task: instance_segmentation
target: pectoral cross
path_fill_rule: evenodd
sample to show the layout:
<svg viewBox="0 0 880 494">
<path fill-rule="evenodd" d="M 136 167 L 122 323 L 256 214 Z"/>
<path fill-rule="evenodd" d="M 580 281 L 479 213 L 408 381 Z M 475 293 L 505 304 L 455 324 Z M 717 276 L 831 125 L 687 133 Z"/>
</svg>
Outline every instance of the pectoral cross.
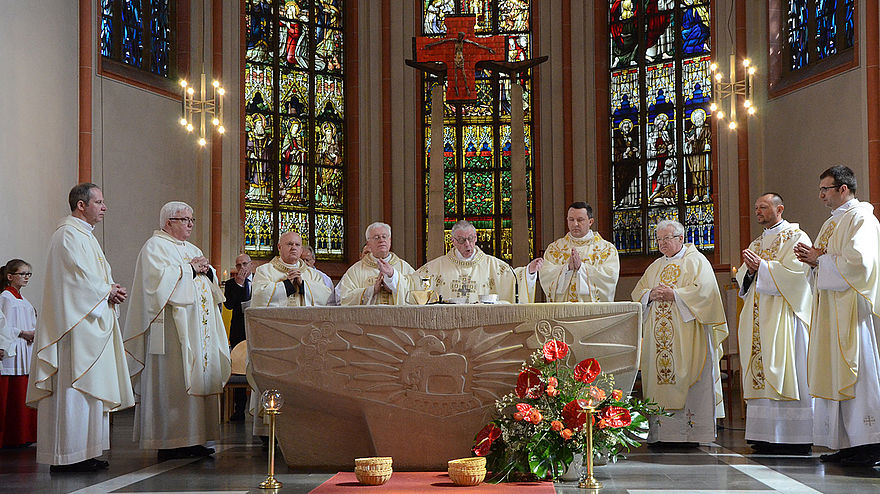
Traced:
<svg viewBox="0 0 880 494">
<path fill-rule="evenodd" d="M 864 422 L 866 426 L 871 427 L 872 427 L 876 420 L 873 416 L 869 415 L 864 418 Z"/>
</svg>

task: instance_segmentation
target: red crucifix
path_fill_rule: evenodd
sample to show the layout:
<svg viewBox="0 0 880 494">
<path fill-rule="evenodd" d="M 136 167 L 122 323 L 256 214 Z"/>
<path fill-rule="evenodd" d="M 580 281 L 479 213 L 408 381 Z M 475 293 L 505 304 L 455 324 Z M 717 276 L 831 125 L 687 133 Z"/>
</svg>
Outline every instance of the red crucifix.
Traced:
<svg viewBox="0 0 880 494">
<path fill-rule="evenodd" d="M 415 57 L 417 62 L 441 62 L 445 64 L 448 83 L 446 97 L 447 102 L 476 100 L 475 79 L 475 66 L 478 61 L 505 61 L 505 37 L 500 35 L 483 37 L 475 37 L 474 30 L 476 19 L 475 15 L 449 15 L 445 17 L 446 37 L 441 39 L 426 37 L 415 37 Z"/>
</svg>

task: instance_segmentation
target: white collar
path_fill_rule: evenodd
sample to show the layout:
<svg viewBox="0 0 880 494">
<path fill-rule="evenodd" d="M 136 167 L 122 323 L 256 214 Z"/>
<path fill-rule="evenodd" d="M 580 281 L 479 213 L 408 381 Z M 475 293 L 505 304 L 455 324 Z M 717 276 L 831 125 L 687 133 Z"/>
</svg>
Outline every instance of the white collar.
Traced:
<svg viewBox="0 0 880 494">
<path fill-rule="evenodd" d="M 591 229 L 582 237 L 574 237 L 572 234 L 571 238 L 579 242 L 584 242 L 589 241 L 593 238 L 594 234 Z"/>
<path fill-rule="evenodd" d="M 783 219 L 775 225 L 771 227 L 764 230 L 763 234 L 769 235 L 773 235 L 778 233 L 785 228 L 791 224 Z"/>
<path fill-rule="evenodd" d="M 75 216 L 71 215 L 71 219 L 72 218 L 81 224 L 81 226 L 85 227 L 86 228 L 88 232 L 93 232 L 95 226 Z"/>
<path fill-rule="evenodd" d="M 468 262 L 473 261 L 477 253 L 477 250 L 475 249 L 473 254 L 468 258 L 464 258 L 458 250 L 459 249 L 454 249 L 454 253 L 457 259 L 463 261 Z"/>
<path fill-rule="evenodd" d="M 666 259 L 671 260 L 678 259 L 683 257 L 687 249 L 685 244 L 683 244 L 681 250 L 680 248 L 679 252 L 672 256 L 666 257 Z"/>
<path fill-rule="evenodd" d="M 832 217 L 842 214 L 859 203 L 858 198 L 853 198 L 832 211 Z"/>
</svg>

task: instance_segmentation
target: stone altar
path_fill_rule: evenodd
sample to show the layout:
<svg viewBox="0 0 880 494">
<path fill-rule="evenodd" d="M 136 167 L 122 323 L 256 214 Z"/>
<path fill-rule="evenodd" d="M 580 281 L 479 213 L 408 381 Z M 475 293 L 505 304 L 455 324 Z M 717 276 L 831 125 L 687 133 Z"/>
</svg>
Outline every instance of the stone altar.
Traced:
<svg viewBox="0 0 880 494">
<path fill-rule="evenodd" d="M 618 386 L 627 391 L 631 388 L 639 362 L 641 334 L 641 311 L 638 302 L 468 305 L 251 308 L 246 311 L 248 350 L 254 379 L 260 389 L 278 388 L 285 398 L 285 405 L 277 419 L 277 434 L 285 460 L 290 467 L 351 469 L 356 456 L 393 456 L 395 469 L 446 470 L 446 460 L 469 456 L 474 435 L 493 417 L 495 399 L 513 390 L 523 361 L 548 338 L 562 339 L 572 347 L 567 362 L 572 366 L 584 358 L 597 357 L 604 371 L 616 374 Z"/>
</svg>

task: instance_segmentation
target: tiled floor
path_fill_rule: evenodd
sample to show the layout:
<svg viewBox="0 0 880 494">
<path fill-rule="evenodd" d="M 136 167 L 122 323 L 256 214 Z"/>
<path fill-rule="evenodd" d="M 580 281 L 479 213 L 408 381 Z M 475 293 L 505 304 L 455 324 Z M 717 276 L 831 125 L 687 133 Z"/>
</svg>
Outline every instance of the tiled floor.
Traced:
<svg viewBox="0 0 880 494">
<path fill-rule="evenodd" d="M 818 462 L 818 451 L 811 457 L 777 457 L 753 455 L 745 444 L 739 410 L 734 410 L 734 420 L 726 419 L 715 444 L 705 445 L 693 452 L 655 453 L 643 447 L 631 453 L 626 461 L 596 468 L 596 476 L 605 486 L 599 493 L 663 494 L 684 492 L 761 494 L 774 492 L 791 493 L 835 493 L 856 494 L 880 491 L 880 469 L 846 469 Z M 250 436 L 250 422 L 225 424 L 222 441 L 214 458 L 157 462 L 155 452 L 137 450 L 131 441 L 132 411 L 125 411 L 114 418 L 112 451 L 107 455 L 111 468 L 101 473 L 50 475 L 47 466 L 34 463 L 35 448 L 0 450 L 0 487 L 6 492 L 22 493 L 187 492 L 219 492 L 223 493 L 266 492 L 255 487 L 266 475 L 267 455 Z M 279 456 L 276 467 L 277 478 L 285 484 L 279 492 L 289 493 L 307 492 L 332 476 L 333 472 L 298 472 L 288 469 Z M 572 483 L 556 485 L 557 493 L 585 492 Z"/>
</svg>

